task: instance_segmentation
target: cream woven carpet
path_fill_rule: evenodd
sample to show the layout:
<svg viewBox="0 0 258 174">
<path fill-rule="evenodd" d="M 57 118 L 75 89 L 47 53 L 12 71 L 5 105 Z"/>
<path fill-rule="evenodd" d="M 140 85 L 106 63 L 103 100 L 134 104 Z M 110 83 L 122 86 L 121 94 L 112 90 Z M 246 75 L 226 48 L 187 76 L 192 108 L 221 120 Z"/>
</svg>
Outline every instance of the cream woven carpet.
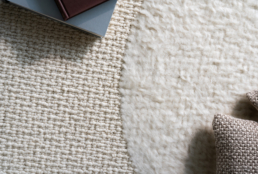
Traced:
<svg viewBox="0 0 258 174">
<path fill-rule="evenodd" d="M 0 4 L 0 137 L 0 173 L 112 173 L 134 173 L 128 154 L 125 141 L 122 136 L 122 123 L 119 115 L 120 101 L 120 95 L 118 90 L 122 60 L 126 42 L 130 29 L 130 25 L 134 19 L 141 4 L 141 0 L 119 0 L 106 36 L 101 40 L 66 26 L 27 11 L 5 4 Z"/>
<path fill-rule="evenodd" d="M 215 174 L 215 151 L 212 127 L 213 114 L 221 113 L 246 118 L 258 117 L 257 113 L 245 97 L 245 93 L 258 88 L 258 1 L 252 0 L 145 0 L 139 15 L 129 38 L 130 42 L 126 52 L 124 68 L 122 72 L 121 91 L 123 95 L 121 109 L 125 135 L 128 142 L 128 150 L 137 171 L 146 174 L 173 174 Z"/>
</svg>

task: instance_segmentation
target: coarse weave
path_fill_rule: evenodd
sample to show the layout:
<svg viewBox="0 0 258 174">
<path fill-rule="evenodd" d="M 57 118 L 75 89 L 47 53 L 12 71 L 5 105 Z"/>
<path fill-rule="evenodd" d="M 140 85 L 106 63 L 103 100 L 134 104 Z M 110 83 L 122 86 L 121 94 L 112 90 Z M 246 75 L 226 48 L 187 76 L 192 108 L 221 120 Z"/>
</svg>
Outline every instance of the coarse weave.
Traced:
<svg viewBox="0 0 258 174">
<path fill-rule="evenodd" d="M 249 100 L 254 107 L 258 110 L 258 91 L 256 90 L 254 91 L 250 91 L 252 92 L 247 93 L 247 95 L 246 95 Z"/>
<path fill-rule="evenodd" d="M 246 173 L 251 174 L 258 173 L 258 168 L 257 164 L 258 158 L 258 123 L 254 121 L 235 118 L 230 116 L 218 114 L 214 116 L 213 127 L 216 141 L 217 163 L 217 174 L 238 174 Z"/>
<path fill-rule="evenodd" d="M 258 123 L 255 121 L 240 119 L 225 115 L 218 114 L 214 116 L 213 124 L 213 128 L 215 136 L 216 141 L 217 161 L 217 174 L 240 173 L 258 173 L 257 161 L 258 159 Z M 253 106 L 258 110 L 258 91 L 254 91 L 247 93 L 247 97 Z"/>
<path fill-rule="evenodd" d="M 141 0 L 119 0 L 115 10 L 107 33 L 105 38 L 99 39 L 41 16 L 8 4 L 1 3 L 0 8 L 0 128 L 0 173 L 133 173 L 133 168 L 129 158 L 125 141 L 122 136 L 122 123 L 119 115 L 120 97 L 118 89 L 121 67 L 126 41 L 130 30 L 130 26 L 140 8 Z"/>
</svg>

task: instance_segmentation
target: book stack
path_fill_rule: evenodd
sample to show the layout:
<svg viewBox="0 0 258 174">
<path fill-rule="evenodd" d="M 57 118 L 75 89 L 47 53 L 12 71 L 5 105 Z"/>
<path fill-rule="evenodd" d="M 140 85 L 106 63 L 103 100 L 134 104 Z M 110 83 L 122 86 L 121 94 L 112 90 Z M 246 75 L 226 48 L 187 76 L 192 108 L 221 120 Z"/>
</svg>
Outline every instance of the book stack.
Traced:
<svg viewBox="0 0 258 174">
<path fill-rule="evenodd" d="M 6 0 L 5 2 L 14 4 L 24 8 L 28 9 L 37 13 L 71 26 L 84 31 L 100 37 L 104 37 L 108 28 L 117 0 Z"/>
</svg>

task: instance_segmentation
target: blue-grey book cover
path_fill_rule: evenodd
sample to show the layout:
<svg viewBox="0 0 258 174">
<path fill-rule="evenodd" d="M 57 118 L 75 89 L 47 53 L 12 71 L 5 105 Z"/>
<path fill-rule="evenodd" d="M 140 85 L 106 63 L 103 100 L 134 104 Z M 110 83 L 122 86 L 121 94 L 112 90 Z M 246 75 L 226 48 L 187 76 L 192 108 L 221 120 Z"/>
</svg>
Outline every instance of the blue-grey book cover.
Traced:
<svg viewBox="0 0 258 174">
<path fill-rule="evenodd" d="M 33 11 L 45 16 L 49 17 L 58 21 L 64 23 L 82 30 L 100 37 L 104 37 L 108 28 L 117 0 L 110 0 L 103 3 L 78 15 L 66 21 L 64 21 L 62 16 L 54 0 L 8 0 L 8 2 Z"/>
</svg>

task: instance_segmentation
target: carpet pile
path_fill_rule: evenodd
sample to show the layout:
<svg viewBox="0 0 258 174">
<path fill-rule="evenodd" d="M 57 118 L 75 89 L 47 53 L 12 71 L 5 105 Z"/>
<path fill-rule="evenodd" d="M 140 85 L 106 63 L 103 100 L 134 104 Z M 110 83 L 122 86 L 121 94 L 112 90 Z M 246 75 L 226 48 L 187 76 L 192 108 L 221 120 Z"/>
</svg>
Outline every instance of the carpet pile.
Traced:
<svg viewBox="0 0 258 174">
<path fill-rule="evenodd" d="M 215 164 L 216 160 L 215 145 L 212 127 L 213 116 L 218 113 L 226 114 L 249 119 L 258 118 L 257 113 L 245 97 L 247 92 L 257 89 L 258 83 L 258 2 L 254 0 L 177 0 L 173 1 L 163 0 L 145 0 L 130 35 L 125 56 L 120 86 L 122 95 L 121 113 L 124 127 L 124 134 L 128 144 L 128 150 L 134 165 L 139 173 L 152 174 L 156 173 L 163 174 L 167 173 L 184 174 L 206 173 L 210 174 L 215 173 Z"/>
</svg>

